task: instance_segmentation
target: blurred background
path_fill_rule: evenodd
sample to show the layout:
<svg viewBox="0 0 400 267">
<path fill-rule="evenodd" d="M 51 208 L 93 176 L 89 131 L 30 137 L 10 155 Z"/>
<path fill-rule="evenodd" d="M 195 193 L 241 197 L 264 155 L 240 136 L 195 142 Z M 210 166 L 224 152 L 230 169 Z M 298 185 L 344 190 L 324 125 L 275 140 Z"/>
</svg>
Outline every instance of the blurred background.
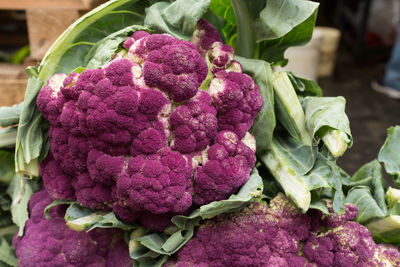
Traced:
<svg viewBox="0 0 400 267">
<path fill-rule="evenodd" d="M 343 96 L 347 99 L 346 111 L 349 117 L 354 140 L 353 147 L 338 160 L 339 165 L 351 174 L 363 164 L 375 158 L 386 137 L 386 128 L 400 123 L 400 101 L 388 97 L 372 90 L 371 81 L 382 78 L 393 45 L 400 27 L 400 0 L 321 0 L 316 29 L 312 41 L 305 47 L 291 48 L 286 54 L 290 63 L 285 68 L 294 72 L 300 76 L 316 80 L 323 90 L 325 96 Z M 69 25 L 83 14 L 105 0 L 20 0 L 16 1 L 0 0 L 0 106 L 16 104 L 23 100 L 27 76 L 24 70 L 26 66 L 38 64 L 51 44 Z"/>
</svg>

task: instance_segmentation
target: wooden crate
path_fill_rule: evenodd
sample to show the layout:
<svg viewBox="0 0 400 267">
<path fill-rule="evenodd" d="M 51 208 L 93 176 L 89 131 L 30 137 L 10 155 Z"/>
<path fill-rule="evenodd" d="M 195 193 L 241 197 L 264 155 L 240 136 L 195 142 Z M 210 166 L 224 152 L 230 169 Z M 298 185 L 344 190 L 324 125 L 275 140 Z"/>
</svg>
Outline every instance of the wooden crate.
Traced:
<svg viewBox="0 0 400 267">
<path fill-rule="evenodd" d="M 41 60 L 50 46 L 66 28 L 82 15 L 102 3 L 106 2 L 106 0 L 17 0 L 13 1 L 7 0 L 0 0 L 0 10 L 25 10 L 27 20 L 28 36 L 30 48 L 30 58 L 25 61 L 31 63 L 28 65 L 34 65 Z M 23 101 L 27 83 L 27 77 L 24 65 L 17 65 L 0 63 L 0 106 L 9 106 Z M 4 44 L 14 45 L 14 42 L 4 42 Z"/>
<path fill-rule="evenodd" d="M 27 75 L 25 71 L 25 67 L 22 65 L 18 65 L 5 63 L 1 63 L 0 66 L 0 106 L 10 106 L 17 103 L 21 102 L 24 98 L 25 91 L 27 83 Z"/>
<path fill-rule="evenodd" d="M 27 19 L 28 33 L 31 57 L 38 60 L 41 60 L 50 46 L 66 28 L 76 20 L 83 14 L 102 3 L 106 2 L 106 0 L 18 0 L 14 1 L 4 0 L 0 0 L 0 9 L 24 10 L 26 11 Z"/>
</svg>

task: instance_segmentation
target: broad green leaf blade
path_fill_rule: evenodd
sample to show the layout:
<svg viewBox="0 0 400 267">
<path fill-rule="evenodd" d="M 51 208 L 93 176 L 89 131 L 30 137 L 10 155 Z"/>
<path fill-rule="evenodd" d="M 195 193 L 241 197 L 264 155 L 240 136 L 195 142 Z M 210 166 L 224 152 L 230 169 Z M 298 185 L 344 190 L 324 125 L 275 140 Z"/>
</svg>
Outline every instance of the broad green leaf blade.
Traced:
<svg viewBox="0 0 400 267">
<path fill-rule="evenodd" d="M 334 174 L 331 167 L 327 162 L 328 161 L 321 153 L 317 153 L 317 158 L 312 168 L 308 173 L 303 176 L 308 185 L 311 191 L 320 188 L 331 188 L 334 186 L 332 181 Z"/>
<path fill-rule="evenodd" d="M 218 17 L 221 22 L 217 24 L 213 23 L 213 24 L 217 29 L 220 33 L 222 39 L 226 41 L 223 42 L 234 48 L 235 40 L 237 35 L 236 26 L 236 19 L 234 11 L 230 0 L 211 0 L 211 3 L 209 7 L 209 10 Z"/>
<path fill-rule="evenodd" d="M 211 2 L 211 0 L 177 0 L 174 2 L 165 9 L 162 15 L 165 21 L 183 34 L 191 36 L 194 30 L 197 23 L 203 16 L 206 13 Z"/>
<path fill-rule="evenodd" d="M 11 210 L 13 222 L 19 227 L 18 237 L 23 234 L 25 224 L 29 217 L 28 212 L 28 203 L 30 198 L 32 194 L 38 190 L 38 185 L 37 181 L 33 180 L 27 180 L 23 178 L 18 175 L 15 175 L 8 189 L 7 188 L 7 193 L 11 196 L 12 200 Z"/>
<path fill-rule="evenodd" d="M 224 18 L 228 24 L 235 25 L 237 24 L 235 14 L 230 0 L 211 0 L 211 3 L 209 7 L 215 14 L 219 16 Z"/>
<path fill-rule="evenodd" d="M 274 96 L 272 84 L 272 70 L 269 64 L 264 61 L 251 59 L 240 57 L 234 57 L 242 64 L 243 72 L 252 76 L 259 88 L 264 101 L 263 106 L 256 118 L 250 131 L 252 135 L 256 138 L 257 144 L 257 153 L 262 153 L 268 150 L 271 144 L 274 129 L 276 125 L 274 107 Z"/>
<path fill-rule="evenodd" d="M 358 215 L 355 220 L 360 223 L 363 224 L 370 222 L 370 221 L 378 218 L 382 218 L 386 215 L 377 204 L 374 198 L 371 193 L 370 187 L 361 186 L 357 186 L 352 188 L 348 193 L 346 199 L 346 203 L 352 203 L 356 205 L 358 209 Z"/>
<path fill-rule="evenodd" d="M 312 146 L 312 138 L 306 129 L 306 121 L 304 112 L 300 102 L 297 96 L 294 88 L 286 72 L 280 72 L 274 74 L 273 81 L 273 86 L 275 94 L 275 98 L 277 119 L 286 129 L 293 137 L 298 139 L 302 141 L 305 145 Z"/>
<path fill-rule="evenodd" d="M 15 175 L 15 171 L 14 158 L 13 154 L 7 151 L 1 150 L 0 151 L 0 184 L 6 185 L 10 184 L 10 183 Z"/>
<path fill-rule="evenodd" d="M 373 196 L 377 204 L 380 208 L 386 215 L 387 211 L 387 206 L 385 200 L 384 179 L 382 175 L 382 168 L 377 160 L 374 160 L 362 166 L 353 176 L 351 180 L 355 182 L 356 181 L 370 181 L 370 183 L 364 185 L 370 186 L 372 190 Z"/>
<path fill-rule="evenodd" d="M 313 14 L 307 19 L 299 25 L 293 27 L 291 31 L 279 38 L 271 40 L 265 40 L 258 44 L 259 55 L 258 58 L 269 62 L 274 65 L 279 65 L 283 66 L 287 64 L 287 59 L 284 58 L 284 53 L 286 49 L 292 46 L 297 46 L 304 45 L 311 39 L 317 15 L 317 9 L 315 9 Z M 298 2 L 304 2 L 306 1 L 300 0 L 292 0 Z"/>
<path fill-rule="evenodd" d="M 391 177 L 398 188 L 400 188 L 400 152 L 399 154 L 400 148 L 400 126 L 395 126 L 389 128 L 387 132 L 387 137 L 384 144 L 380 150 L 378 157 L 378 160 L 383 163 L 386 171 Z"/>
<path fill-rule="evenodd" d="M 310 209 L 315 209 L 319 210 L 325 214 L 329 214 L 329 211 L 325 203 L 321 198 L 320 193 L 317 191 L 313 191 L 312 194 L 311 198 Z"/>
<path fill-rule="evenodd" d="M 400 216 L 392 215 L 387 217 L 373 221 L 365 226 L 369 229 L 374 239 L 377 243 L 393 244 L 399 246 L 400 246 Z"/>
<path fill-rule="evenodd" d="M 210 4 L 210 0 L 203 0 L 199 1 L 191 0 L 178 0 L 172 3 L 160 2 L 155 4 L 146 9 L 146 16 L 144 22 L 144 26 L 147 27 L 156 32 L 163 33 L 167 33 L 177 38 L 185 40 L 190 40 L 195 27 L 199 19 L 205 15 Z"/>
<path fill-rule="evenodd" d="M 23 102 L 14 105 L 9 107 L 7 106 L 0 107 L 0 127 L 8 127 L 13 125 L 18 124 L 21 112 L 23 106 Z"/>
<path fill-rule="evenodd" d="M 318 3 L 310 1 L 298 0 L 262 0 L 256 1 L 234 0 L 230 1 L 226 0 L 212 0 L 210 8 L 214 13 L 225 20 L 225 25 L 222 30 L 227 44 L 231 45 L 235 49 L 235 53 L 240 56 L 264 60 L 273 64 L 284 63 L 284 52 L 288 47 L 307 43 L 311 38 L 316 18 Z"/>
<path fill-rule="evenodd" d="M 272 40 L 279 38 L 289 33 L 295 27 L 303 23 L 315 13 L 319 5 L 318 3 L 310 1 L 288 0 L 266 0 L 266 6 L 260 13 L 259 17 L 255 23 L 255 28 L 257 35 L 257 41 Z"/>
<path fill-rule="evenodd" d="M 316 159 L 316 153 L 315 149 L 313 150 L 310 146 L 306 145 L 299 141 L 287 135 L 280 134 L 276 134 L 274 143 L 292 167 L 298 174 L 303 175 L 307 174 L 313 167 L 315 163 Z"/>
<path fill-rule="evenodd" d="M 8 242 L 5 237 L 0 237 L 0 265 L 2 262 L 10 266 L 18 266 L 18 260 L 16 256 L 15 257 L 15 253 L 13 250 L 11 243 Z"/>
<path fill-rule="evenodd" d="M 330 166 L 332 171 L 331 179 L 329 179 L 329 182 L 332 188 L 333 198 L 333 202 L 332 204 L 334 212 L 343 214 L 345 211 L 344 207 L 345 203 L 345 197 L 342 186 L 343 188 L 342 180 L 343 170 L 339 168 L 336 164 L 336 161 L 330 160 L 327 159 L 326 164 Z"/>
<path fill-rule="evenodd" d="M 250 58 L 254 57 L 255 52 L 256 48 L 256 34 L 252 28 L 253 18 L 253 14 L 251 14 L 251 8 L 248 6 L 254 2 L 258 2 L 256 1 L 231 0 L 236 19 L 236 24 L 237 34 L 234 49 L 236 54 L 240 56 Z"/>
<path fill-rule="evenodd" d="M 352 137 L 350 129 L 350 124 L 347 116 L 345 113 L 345 106 L 346 100 L 342 97 L 305 97 L 302 102 L 305 111 L 306 125 L 307 129 L 312 137 L 316 140 L 322 139 L 333 156 L 337 157 L 342 155 L 346 149 L 352 145 Z"/>
</svg>

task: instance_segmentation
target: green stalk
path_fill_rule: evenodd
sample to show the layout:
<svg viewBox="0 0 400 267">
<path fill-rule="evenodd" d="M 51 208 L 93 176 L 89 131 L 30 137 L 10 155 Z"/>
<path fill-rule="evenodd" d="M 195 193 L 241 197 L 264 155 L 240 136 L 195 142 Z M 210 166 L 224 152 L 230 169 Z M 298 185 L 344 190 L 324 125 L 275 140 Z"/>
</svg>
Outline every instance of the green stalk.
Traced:
<svg viewBox="0 0 400 267">
<path fill-rule="evenodd" d="M 322 141 L 323 141 L 325 145 L 334 157 L 338 158 L 338 157 L 342 156 L 347 149 L 348 147 L 349 139 L 346 133 L 342 132 L 343 131 L 332 129 L 330 129 L 326 131 L 326 132 L 322 137 Z"/>
<path fill-rule="evenodd" d="M 292 136 L 300 140 L 305 144 L 311 146 L 312 144 L 312 138 L 306 129 L 305 118 L 304 112 L 296 93 L 294 88 L 286 72 L 279 72 L 274 74 L 273 81 L 272 80 L 274 89 L 277 108 L 277 113 L 278 119 L 289 132 Z"/>
<path fill-rule="evenodd" d="M 311 195 L 310 190 L 308 186 L 301 176 L 297 174 L 283 154 L 273 140 L 272 144 L 268 153 L 260 156 L 261 161 L 267 166 L 271 173 L 283 189 L 286 195 L 295 202 L 296 205 L 305 213 L 309 208 L 311 200 Z"/>
</svg>

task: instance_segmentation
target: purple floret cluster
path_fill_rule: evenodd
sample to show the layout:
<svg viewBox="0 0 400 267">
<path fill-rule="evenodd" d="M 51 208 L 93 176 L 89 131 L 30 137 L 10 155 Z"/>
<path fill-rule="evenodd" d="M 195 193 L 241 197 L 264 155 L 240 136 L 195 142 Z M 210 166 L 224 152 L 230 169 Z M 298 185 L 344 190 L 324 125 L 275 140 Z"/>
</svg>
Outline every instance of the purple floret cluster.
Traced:
<svg viewBox="0 0 400 267">
<path fill-rule="evenodd" d="M 32 195 L 30 199 L 29 206 L 30 219 L 26 223 L 23 237 L 14 236 L 13 243 L 18 259 L 18 266 L 25 267 L 34 267 L 39 266 L 43 267 L 66 266 L 86 267 L 117 266 L 125 267 L 132 266 L 133 262 L 129 255 L 128 246 L 123 237 L 123 232 L 118 229 L 105 229 L 97 228 L 89 232 L 77 232 L 70 229 L 66 226 L 64 218 L 65 211 L 65 207 L 61 206 L 56 206 L 50 210 L 51 219 L 47 220 L 44 215 L 44 208 L 53 202 L 53 201 L 44 189 Z"/>
<path fill-rule="evenodd" d="M 123 43 L 124 50 L 115 55 L 114 59 L 101 68 L 85 70 L 79 73 L 53 75 L 39 93 L 36 105 L 50 123 L 49 135 L 50 143 L 49 156 L 42 162 L 40 171 L 46 189 L 53 199 L 77 200 L 81 205 L 98 210 L 113 210 L 119 218 L 130 222 L 138 220 L 150 228 L 161 231 L 167 224 L 149 225 L 150 217 L 170 218 L 176 214 L 186 214 L 192 207 L 228 198 L 246 182 L 255 163 L 255 140 L 248 132 L 263 104 L 259 89 L 251 77 L 243 73 L 240 64 L 233 59 L 234 55 L 233 49 L 222 42 L 213 26 L 202 19 L 198 24 L 190 42 L 177 39 L 167 34 L 150 34 L 144 31 L 137 31 Z"/>
<path fill-rule="evenodd" d="M 346 212 L 342 215 L 332 213 L 325 215 L 318 211 L 314 211 L 303 214 L 284 194 L 280 193 L 270 203 L 269 208 L 265 203 L 256 202 L 237 212 L 218 216 L 205 222 L 200 226 L 195 235 L 165 266 L 186 267 L 192 266 L 201 267 L 244 266 L 277 266 L 288 267 L 335 266 L 339 267 L 346 266 L 400 266 L 400 249 L 390 245 L 379 245 L 375 244 L 367 228 L 355 222 L 349 221 L 357 216 L 357 208 L 351 204 L 346 204 Z"/>
</svg>

